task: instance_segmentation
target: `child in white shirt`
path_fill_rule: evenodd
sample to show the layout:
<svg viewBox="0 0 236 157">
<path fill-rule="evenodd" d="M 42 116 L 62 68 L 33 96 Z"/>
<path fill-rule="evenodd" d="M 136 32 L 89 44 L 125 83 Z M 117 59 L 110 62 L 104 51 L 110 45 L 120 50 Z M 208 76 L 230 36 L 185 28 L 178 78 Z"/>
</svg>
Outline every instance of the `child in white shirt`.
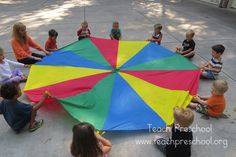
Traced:
<svg viewBox="0 0 236 157">
<path fill-rule="evenodd" d="M 11 82 L 23 82 L 27 80 L 27 77 L 23 74 L 19 68 L 27 67 L 28 68 L 31 66 L 29 65 L 24 65 L 24 64 L 9 60 L 5 58 L 4 51 L 1 47 L 0 50 L 0 84 L 3 84 Z M 12 70 L 11 67 L 12 67 L 16 68 Z"/>
</svg>

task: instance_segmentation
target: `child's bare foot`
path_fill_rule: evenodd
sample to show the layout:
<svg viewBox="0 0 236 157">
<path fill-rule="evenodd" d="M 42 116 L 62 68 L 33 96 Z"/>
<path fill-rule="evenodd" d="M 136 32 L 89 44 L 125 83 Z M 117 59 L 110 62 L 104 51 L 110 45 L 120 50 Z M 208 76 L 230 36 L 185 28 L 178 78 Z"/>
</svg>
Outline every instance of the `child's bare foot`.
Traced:
<svg viewBox="0 0 236 157">
<path fill-rule="evenodd" d="M 198 103 L 190 103 L 189 106 L 191 109 L 196 109 L 196 108 L 198 105 Z"/>
</svg>

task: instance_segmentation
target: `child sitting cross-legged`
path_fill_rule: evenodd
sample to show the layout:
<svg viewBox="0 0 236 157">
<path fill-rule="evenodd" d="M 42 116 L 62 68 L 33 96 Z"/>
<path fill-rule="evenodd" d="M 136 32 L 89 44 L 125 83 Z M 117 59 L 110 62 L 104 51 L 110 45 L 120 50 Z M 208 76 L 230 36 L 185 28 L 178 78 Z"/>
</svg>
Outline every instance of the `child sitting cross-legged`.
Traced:
<svg viewBox="0 0 236 157">
<path fill-rule="evenodd" d="M 0 84 L 2 84 L 10 82 L 21 82 L 26 81 L 27 77 L 21 72 L 20 68 L 26 67 L 29 68 L 30 66 L 31 65 L 27 65 L 17 62 L 6 59 L 4 54 L 4 50 L 0 47 Z M 14 67 L 15 69 L 12 70 L 10 69 Z"/>
<path fill-rule="evenodd" d="M 0 114 L 3 114 L 4 117 L 9 126 L 17 133 L 19 133 L 29 122 L 29 131 L 32 132 L 36 130 L 42 126 L 43 124 L 43 120 L 36 121 L 35 119 L 37 112 L 37 111 L 42 105 L 44 101 L 48 96 L 48 94 L 44 93 L 41 99 L 37 104 L 33 105 L 20 102 L 18 99 L 21 95 L 21 90 L 18 84 L 13 82 L 14 83 L 9 83 L 1 85 L 1 96 L 3 99 L 0 103 Z"/>
<path fill-rule="evenodd" d="M 186 33 L 186 39 L 183 41 L 182 46 L 183 47 L 177 47 L 176 49 L 176 53 L 178 53 L 187 58 L 192 58 L 195 54 L 194 50 L 195 48 L 195 43 L 193 39 L 194 35 L 195 34 L 193 30 L 188 30 Z"/>
<path fill-rule="evenodd" d="M 191 148 L 193 137 L 193 135 L 191 129 L 189 128 L 191 124 L 192 124 L 194 119 L 194 115 L 192 111 L 188 108 L 185 109 L 178 107 L 174 108 L 174 123 L 171 129 L 167 126 L 167 130 L 171 130 L 171 136 L 168 140 L 160 136 L 156 136 L 154 140 L 155 144 L 156 144 L 158 149 L 167 157 L 190 157 L 191 155 Z"/>
<path fill-rule="evenodd" d="M 225 47 L 223 45 L 220 44 L 212 46 L 212 53 L 211 51 L 212 58 L 209 63 L 205 64 L 201 64 L 200 67 L 201 71 L 201 75 L 203 78 L 210 79 L 216 79 L 216 78 L 221 71 L 223 64 L 222 60 L 222 56 L 225 50 Z"/>
<path fill-rule="evenodd" d="M 163 35 L 161 31 L 162 29 L 162 25 L 160 24 L 155 24 L 154 27 L 154 31 L 151 38 L 146 40 L 149 41 L 157 43 L 159 45 L 161 45 L 161 43 Z"/>
<path fill-rule="evenodd" d="M 91 34 L 90 30 L 88 26 L 88 22 L 87 21 L 83 21 L 81 24 L 81 28 L 77 31 L 78 40 L 81 40 L 85 38 L 89 38 Z"/>
<path fill-rule="evenodd" d="M 57 41 L 56 41 L 58 36 L 58 32 L 56 30 L 52 29 L 50 30 L 49 30 L 48 34 L 49 36 L 46 42 L 45 43 L 45 50 L 47 50 L 49 52 L 56 51 L 58 49 L 57 46 Z"/>
<path fill-rule="evenodd" d="M 121 40 L 121 31 L 119 27 L 119 23 L 120 22 L 116 21 L 114 22 L 113 23 L 112 28 L 110 34 L 111 41 L 112 40 Z"/>
<path fill-rule="evenodd" d="M 189 106 L 190 107 L 194 109 L 196 109 L 196 111 L 204 114 L 210 116 L 214 117 L 218 117 L 222 115 L 225 109 L 226 105 L 226 101 L 224 95 L 224 94 L 228 89 L 228 83 L 224 80 L 217 80 L 213 82 L 211 89 L 211 95 L 210 97 L 198 96 L 194 97 L 192 101 Z"/>
</svg>

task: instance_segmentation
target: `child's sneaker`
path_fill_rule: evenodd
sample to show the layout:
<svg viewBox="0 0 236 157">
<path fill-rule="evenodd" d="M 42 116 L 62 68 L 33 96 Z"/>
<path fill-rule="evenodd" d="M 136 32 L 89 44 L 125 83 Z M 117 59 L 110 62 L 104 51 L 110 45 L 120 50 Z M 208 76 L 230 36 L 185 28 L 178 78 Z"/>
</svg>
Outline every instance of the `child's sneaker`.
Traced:
<svg viewBox="0 0 236 157">
<path fill-rule="evenodd" d="M 40 128 L 43 124 L 45 122 L 43 120 L 39 120 L 38 122 L 37 120 L 32 128 L 29 128 L 29 132 L 33 132 Z"/>
</svg>

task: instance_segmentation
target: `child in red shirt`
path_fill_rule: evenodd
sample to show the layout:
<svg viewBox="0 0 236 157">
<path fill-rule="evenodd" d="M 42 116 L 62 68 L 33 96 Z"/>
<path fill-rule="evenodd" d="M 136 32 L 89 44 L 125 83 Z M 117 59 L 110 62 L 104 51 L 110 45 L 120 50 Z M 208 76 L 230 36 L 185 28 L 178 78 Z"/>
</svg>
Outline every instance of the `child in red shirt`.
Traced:
<svg viewBox="0 0 236 157">
<path fill-rule="evenodd" d="M 85 38 L 89 38 L 91 34 L 91 33 L 88 27 L 88 23 L 89 22 L 85 21 L 81 23 L 81 27 L 77 32 L 78 40 L 84 39 Z"/>
<path fill-rule="evenodd" d="M 57 30 L 52 29 L 51 30 L 50 29 L 48 33 L 49 35 L 49 36 L 45 44 L 45 50 L 46 50 L 50 52 L 55 51 L 58 49 L 57 46 L 57 42 L 56 41 L 58 34 L 56 31 Z"/>
<path fill-rule="evenodd" d="M 206 115 L 208 115 L 214 117 L 218 117 L 222 115 L 224 111 L 226 105 L 226 101 L 224 95 L 224 94 L 228 89 L 228 85 L 226 81 L 224 80 L 217 80 L 213 82 L 213 83 L 211 91 L 212 96 L 209 97 L 197 96 L 194 98 L 193 99 L 189 106 L 192 108 L 197 109 L 195 110 Z"/>
</svg>

